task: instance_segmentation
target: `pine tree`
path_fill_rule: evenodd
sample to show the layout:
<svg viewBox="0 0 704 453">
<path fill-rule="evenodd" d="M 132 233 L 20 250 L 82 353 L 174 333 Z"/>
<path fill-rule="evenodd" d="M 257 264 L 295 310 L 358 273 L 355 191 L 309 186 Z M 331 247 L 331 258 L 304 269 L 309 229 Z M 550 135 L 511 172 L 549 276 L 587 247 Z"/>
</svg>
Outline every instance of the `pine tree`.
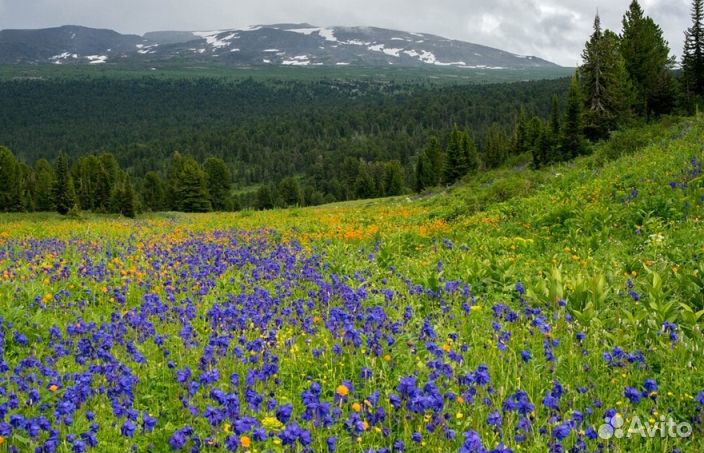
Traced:
<svg viewBox="0 0 704 453">
<path fill-rule="evenodd" d="M 53 169 L 50 163 L 44 159 L 39 159 L 34 166 L 35 184 L 36 184 L 34 192 L 34 206 L 37 211 L 49 211 L 54 210 L 52 190 L 55 178 Z"/>
<path fill-rule="evenodd" d="M 446 152 L 446 158 L 444 163 L 443 182 L 451 185 L 468 173 L 469 167 L 467 160 L 467 156 L 463 144 L 465 138 L 463 133 L 456 125 L 451 132 L 448 141 Z"/>
<path fill-rule="evenodd" d="M 488 130 L 487 134 L 485 150 L 485 162 L 489 168 L 497 168 L 505 162 L 508 156 L 509 143 L 504 132 L 504 131 L 498 123 L 492 123 Z"/>
<path fill-rule="evenodd" d="M 685 88 L 689 95 L 700 96 L 704 96 L 704 0 L 693 0 L 692 5 L 692 25 L 685 33 L 685 38 L 684 53 L 682 61 L 682 66 L 684 78 Z"/>
<path fill-rule="evenodd" d="M 427 188 L 433 186 L 432 182 L 434 178 L 432 165 L 427 154 L 427 150 L 422 150 L 418 156 L 415 171 L 415 191 L 420 193 Z"/>
<path fill-rule="evenodd" d="M 532 164 L 533 168 L 539 168 L 548 164 L 552 161 L 553 157 L 552 155 L 554 148 L 553 134 L 549 125 L 542 125 L 540 132 L 533 147 L 532 152 L 533 157 Z"/>
<path fill-rule="evenodd" d="M 636 107 L 641 115 L 664 114 L 671 112 L 674 101 L 674 87 L 671 72 L 674 65 L 674 59 L 669 56 L 670 49 L 663 36 L 662 29 L 649 17 L 645 15 L 637 0 L 633 0 L 623 19 L 623 29 L 620 41 L 620 49 L 625 62 L 625 66 L 636 91 L 637 97 Z"/>
<path fill-rule="evenodd" d="M 473 137 L 468 131 L 464 131 L 462 135 L 462 146 L 468 171 L 470 173 L 477 171 L 480 168 L 481 164 L 479 153 L 477 149 L 477 144 Z"/>
<path fill-rule="evenodd" d="M 145 175 L 142 190 L 142 198 L 144 206 L 152 212 L 157 212 L 163 210 L 165 207 L 165 193 L 164 184 L 160 176 L 155 171 L 150 171 Z"/>
<path fill-rule="evenodd" d="M 377 195 L 374 180 L 372 177 L 366 164 L 362 164 L 359 168 L 359 172 L 355 181 L 355 185 L 354 185 L 356 197 L 362 199 L 375 197 Z"/>
<path fill-rule="evenodd" d="M 427 187 L 436 186 L 440 183 L 443 175 L 444 157 L 439 141 L 434 135 L 428 139 L 425 151 L 426 156 L 428 160 L 428 172 Z"/>
<path fill-rule="evenodd" d="M 279 198 L 284 206 L 282 207 L 297 206 L 302 206 L 304 203 L 304 197 L 297 179 L 293 177 L 286 177 L 279 182 L 278 189 Z"/>
<path fill-rule="evenodd" d="M 128 176 L 124 182 L 123 197 L 123 202 L 121 206 L 121 214 L 129 218 L 135 218 L 137 213 L 136 203 L 137 204 L 135 195 L 132 184 Z"/>
<path fill-rule="evenodd" d="M 623 57 L 620 52 L 618 37 L 610 30 L 602 31 L 598 14 L 594 23 L 594 31 L 582 54 L 583 64 L 580 68 L 580 78 L 585 96 L 585 133 L 591 139 L 595 140 L 607 138 L 610 131 L 617 129 L 627 122 L 631 105 L 630 84 Z"/>
<path fill-rule="evenodd" d="M 543 120 L 537 116 L 535 114 L 528 123 L 527 134 L 527 146 L 530 151 L 533 152 L 543 130 Z"/>
<path fill-rule="evenodd" d="M 55 179 L 53 189 L 53 204 L 59 214 L 66 215 L 79 203 L 76 197 L 72 178 L 69 170 L 68 157 L 62 152 L 57 159 L 55 173 Z"/>
<path fill-rule="evenodd" d="M 111 188 L 107 189 L 108 199 L 100 199 L 97 192 L 99 184 L 98 180 L 101 175 L 101 162 L 96 155 L 90 155 L 79 158 L 73 166 L 71 172 L 77 197 L 82 210 L 105 210 L 109 201 L 109 196 L 111 192 Z"/>
<path fill-rule="evenodd" d="M 123 174 L 121 180 L 117 182 L 113 191 L 111 203 L 111 212 L 119 213 L 128 218 L 135 218 L 137 213 L 137 203 L 132 184 L 129 177 L 125 174 Z"/>
<path fill-rule="evenodd" d="M 256 201 L 255 205 L 256 209 L 261 210 L 266 210 L 274 208 L 274 202 L 272 192 L 270 186 L 265 184 L 260 186 L 256 194 Z"/>
<path fill-rule="evenodd" d="M 527 137 L 528 121 L 524 106 L 521 104 L 516 120 L 513 138 L 512 149 L 513 154 L 518 155 L 522 154 L 529 150 L 529 147 Z"/>
<path fill-rule="evenodd" d="M 385 164 L 384 169 L 384 180 L 385 196 L 394 196 L 401 195 L 404 191 L 404 182 L 403 169 L 400 162 L 398 160 L 394 160 Z"/>
<path fill-rule="evenodd" d="M 172 156 L 171 161 L 168 167 L 166 182 L 166 202 L 168 209 L 177 211 L 179 208 L 179 202 L 177 193 L 179 188 L 181 175 L 184 167 L 185 159 L 177 150 Z"/>
<path fill-rule="evenodd" d="M 560 107 L 558 95 L 554 95 L 552 99 L 551 109 L 549 123 L 549 131 L 552 136 L 553 141 L 557 142 L 560 132 L 561 125 L 560 114 Z"/>
<path fill-rule="evenodd" d="M 18 212 L 22 210 L 21 187 L 21 176 L 20 167 L 13 153 L 7 148 L 0 146 L 0 211 L 9 212 Z"/>
<path fill-rule="evenodd" d="M 210 201 L 213 209 L 217 211 L 221 211 L 226 209 L 227 203 L 230 195 L 232 176 L 230 171 L 225 162 L 219 158 L 209 157 L 203 164 L 203 168 L 206 174 L 207 187 L 210 197 Z"/>
<path fill-rule="evenodd" d="M 98 168 L 95 181 L 95 185 L 93 197 L 94 197 L 93 204 L 94 209 L 100 212 L 106 212 L 110 209 L 113 187 L 112 179 L 106 168 L 101 163 Z"/>
<path fill-rule="evenodd" d="M 196 161 L 189 157 L 183 158 L 183 160 L 180 173 L 176 175 L 175 194 L 177 202 L 177 207 L 179 211 L 188 212 L 207 212 L 211 210 L 211 207 L 207 191 L 205 174 Z"/>
<path fill-rule="evenodd" d="M 585 148 L 584 137 L 583 115 L 584 105 L 580 87 L 580 83 L 576 73 L 572 79 L 569 90 L 560 147 L 560 159 L 565 160 L 573 158 L 583 153 Z"/>
</svg>

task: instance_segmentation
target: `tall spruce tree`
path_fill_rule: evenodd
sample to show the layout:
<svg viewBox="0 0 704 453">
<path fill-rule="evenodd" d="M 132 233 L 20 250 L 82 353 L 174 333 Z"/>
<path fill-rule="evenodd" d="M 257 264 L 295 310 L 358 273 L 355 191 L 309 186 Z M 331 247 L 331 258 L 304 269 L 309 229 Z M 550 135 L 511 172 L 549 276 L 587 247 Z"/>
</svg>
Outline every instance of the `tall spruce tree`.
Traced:
<svg viewBox="0 0 704 453">
<path fill-rule="evenodd" d="M 18 212 L 22 210 L 22 176 L 20 166 L 12 152 L 7 148 L 0 146 L 0 211 L 9 212 Z"/>
<path fill-rule="evenodd" d="M 112 194 L 111 207 L 111 212 L 119 213 L 128 218 L 135 218 L 137 214 L 137 201 L 130 178 L 124 173 L 116 184 Z"/>
<path fill-rule="evenodd" d="M 110 209 L 111 199 L 112 199 L 113 185 L 112 179 L 107 169 L 101 164 L 98 166 L 95 178 L 95 189 L 93 197 L 94 197 L 93 203 L 94 209 L 100 212 L 106 212 Z"/>
<path fill-rule="evenodd" d="M 121 214 L 129 218 L 135 218 L 137 214 L 137 201 L 136 196 L 134 192 L 133 186 L 129 177 L 127 177 L 124 184 L 121 208 Z"/>
<path fill-rule="evenodd" d="M 384 165 L 384 180 L 385 196 L 394 196 L 401 195 L 404 191 L 404 183 L 403 168 L 399 160 L 395 160 L 389 162 Z"/>
<path fill-rule="evenodd" d="M 183 171 L 186 159 L 184 157 L 180 152 L 176 151 L 172 156 L 167 172 L 166 185 L 166 203 L 169 209 L 177 211 L 180 209 L 179 204 L 178 193 L 181 175 Z"/>
<path fill-rule="evenodd" d="M 295 177 L 286 177 L 279 182 L 278 187 L 278 191 L 279 197 L 284 207 L 295 206 L 302 206 L 304 202 L 304 197 L 298 181 Z"/>
<path fill-rule="evenodd" d="M 484 153 L 486 165 L 490 168 L 497 168 L 505 162 L 508 156 L 508 152 L 510 144 L 502 127 L 497 123 L 492 123 L 488 130 L 486 140 Z"/>
<path fill-rule="evenodd" d="M 271 186 L 267 184 L 264 184 L 259 187 L 256 194 L 255 205 L 256 209 L 261 210 L 266 210 L 274 208 L 274 201 L 273 194 Z"/>
<path fill-rule="evenodd" d="M 109 187 L 107 191 L 108 198 L 102 201 L 97 192 L 99 183 L 98 179 L 101 175 L 101 162 L 96 155 L 87 155 L 79 158 L 74 164 L 71 171 L 77 198 L 82 210 L 94 210 L 96 207 L 105 208 L 109 198 L 111 191 Z"/>
<path fill-rule="evenodd" d="M 433 186 L 433 180 L 434 178 L 432 165 L 427 154 L 427 150 L 422 150 L 418 156 L 415 169 L 415 176 L 414 180 L 415 184 L 415 191 L 419 193 L 429 187 Z"/>
<path fill-rule="evenodd" d="M 50 211 L 54 209 L 52 191 L 55 179 L 53 167 L 51 165 L 46 159 L 39 159 L 34 165 L 34 180 L 36 184 L 34 192 L 34 206 L 37 211 Z"/>
<path fill-rule="evenodd" d="M 554 94 L 552 101 L 551 110 L 549 120 L 549 129 L 548 131 L 550 136 L 551 146 L 555 147 L 559 141 L 560 134 L 561 128 L 561 123 L 560 102 L 558 96 Z"/>
<path fill-rule="evenodd" d="M 449 136 L 445 156 L 443 176 L 443 182 L 447 184 L 453 184 L 467 173 L 469 169 L 466 159 L 466 154 L 463 148 L 463 141 L 464 139 L 462 130 L 458 127 L 454 126 Z"/>
<path fill-rule="evenodd" d="M 55 177 L 53 189 L 53 204 L 59 214 L 65 215 L 78 204 L 71 175 L 69 169 L 68 157 L 62 152 L 58 157 L 56 162 Z"/>
<path fill-rule="evenodd" d="M 377 189 L 373 178 L 366 163 L 362 163 L 359 167 L 358 175 L 355 180 L 354 187 L 356 197 L 362 199 L 371 198 L 377 195 Z"/>
<path fill-rule="evenodd" d="M 682 66 L 684 79 L 685 89 L 688 95 L 693 96 L 704 96 L 704 0 L 693 0 L 692 5 L 692 25 L 685 33 L 685 39 L 684 52 L 682 60 Z"/>
<path fill-rule="evenodd" d="M 431 136 L 428 140 L 426 145 L 425 152 L 428 160 L 429 168 L 427 182 L 427 186 L 435 186 L 440 184 L 443 175 L 444 157 L 445 157 L 439 141 L 436 136 Z"/>
<path fill-rule="evenodd" d="M 594 31 L 582 54 L 583 63 L 579 70 L 585 98 L 585 133 L 591 140 L 606 139 L 611 131 L 617 129 L 628 121 L 631 104 L 631 86 L 623 57 L 620 52 L 618 36 L 609 30 L 601 31 L 600 16 L 596 15 L 594 23 Z"/>
<path fill-rule="evenodd" d="M 222 211 L 226 209 L 230 195 L 232 183 L 232 175 L 226 163 L 221 158 L 208 157 L 203 164 L 203 168 L 206 174 L 207 187 L 210 198 L 210 202 L 214 211 Z"/>
<path fill-rule="evenodd" d="M 149 171 L 145 176 L 142 186 L 142 196 L 143 206 L 147 209 L 153 212 L 157 212 L 165 209 L 165 191 L 164 184 L 159 174 L 153 171 Z"/>
<path fill-rule="evenodd" d="M 521 105 L 516 118 L 513 137 L 512 150 L 513 154 L 521 154 L 529 150 L 528 138 L 527 137 L 528 121 L 524 105 Z"/>
<path fill-rule="evenodd" d="M 670 55 L 670 50 L 667 42 L 664 38 L 662 30 L 650 17 L 646 16 L 637 0 L 633 0 L 623 18 L 623 29 L 620 41 L 620 48 L 625 62 L 625 66 L 636 91 L 636 110 L 643 115 L 658 114 L 665 114 L 671 112 L 674 104 L 674 87 L 671 72 L 674 65 L 674 60 Z"/>
<path fill-rule="evenodd" d="M 179 211 L 188 212 L 207 212 L 211 210 L 211 207 L 207 191 L 205 174 L 198 163 L 192 157 L 184 157 L 179 173 L 175 175 L 176 179 L 174 190 L 174 194 L 176 198 L 176 205 Z"/>
<path fill-rule="evenodd" d="M 575 74 L 571 81 L 567 100 L 567 104 L 561 137 L 560 150 L 560 156 L 561 160 L 567 160 L 577 156 L 583 153 L 585 149 L 584 128 L 584 104 L 579 81 L 577 74 Z"/>
<path fill-rule="evenodd" d="M 553 136 L 551 131 L 549 125 L 543 124 L 532 149 L 532 164 L 533 168 L 539 168 L 550 163 L 553 157 L 552 154 L 554 147 Z"/>
<path fill-rule="evenodd" d="M 35 177 L 36 175 L 31 167 L 22 162 L 18 162 L 20 181 L 20 192 L 21 210 L 24 212 L 32 212 L 36 210 L 34 202 L 35 198 L 35 192 L 37 187 L 37 183 Z"/>
</svg>

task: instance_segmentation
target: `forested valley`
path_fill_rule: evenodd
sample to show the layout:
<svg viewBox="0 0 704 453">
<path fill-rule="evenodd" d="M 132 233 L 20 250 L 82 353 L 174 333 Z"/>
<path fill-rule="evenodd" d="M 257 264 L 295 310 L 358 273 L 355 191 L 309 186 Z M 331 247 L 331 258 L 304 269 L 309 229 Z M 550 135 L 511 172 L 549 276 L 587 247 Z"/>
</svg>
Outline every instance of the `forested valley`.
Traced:
<svg viewBox="0 0 704 453">
<path fill-rule="evenodd" d="M 510 163 L 523 165 L 525 158 L 536 167 L 589 153 L 589 144 L 608 138 L 612 131 L 664 115 L 693 112 L 702 91 L 701 18 L 694 17 L 694 26 L 688 31 L 685 53 L 680 71 L 661 30 L 634 1 L 624 18 L 622 34 L 602 29 L 598 16 L 573 80 L 564 79 L 481 85 L 445 84 L 363 80 L 223 80 L 212 78 L 165 80 L 147 76 L 130 79 L 78 77 L 37 80 L 7 80 L 0 82 L 0 139 L 4 178 L 2 210 L 88 210 L 102 212 L 126 212 L 171 210 L 192 211 L 262 209 L 398 195 L 443 184 L 449 186 L 466 175 Z M 61 183 L 68 192 L 60 203 L 54 193 Z"/>
</svg>

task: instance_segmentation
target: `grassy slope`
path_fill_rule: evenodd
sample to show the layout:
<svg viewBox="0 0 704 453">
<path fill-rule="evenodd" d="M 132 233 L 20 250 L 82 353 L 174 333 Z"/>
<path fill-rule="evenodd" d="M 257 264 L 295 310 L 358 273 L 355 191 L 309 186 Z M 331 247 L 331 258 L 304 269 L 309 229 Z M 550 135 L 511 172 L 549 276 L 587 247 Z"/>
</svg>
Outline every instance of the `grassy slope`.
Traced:
<svg viewBox="0 0 704 453">
<path fill-rule="evenodd" d="M 402 289 L 403 282 L 385 271 L 392 266 L 418 284 L 437 291 L 450 279 L 470 283 L 477 305 L 485 308 L 461 325 L 440 315 L 436 329 L 441 337 L 458 329 L 461 337 L 468 338 L 474 365 L 478 359 L 488 364 L 500 398 L 520 384 L 537 404 L 556 378 L 568 388 L 569 400 L 562 403 L 578 410 L 591 405 L 595 398 L 627 415 L 669 413 L 681 421 L 695 413 L 694 393 L 704 389 L 701 355 L 704 346 L 698 314 L 704 307 L 704 235 L 702 225 L 704 186 L 699 163 L 704 161 L 704 120 L 698 118 L 657 125 L 626 134 L 598 148 L 592 156 L 538 171 L 519 167 L 489 173 L 450 190 L 424 196 L 352 202 L 314 208 L 210 215 L 159 214 L 146 215 L 135 223 L 115 217 L 88 216 L 84 219 L 60 219 L 53 214 L 5 215 L 0 220 L 1 236 L 118 238 L 165 228 L 175 232 L 235 227 L 250 228 L 272 227 L 310 248 L 324 250 L 332 272 L 349 275 L 366 268 L 379 278 L 387 274 L 391 285 Z M 566 299 L 568 313 L 577 320 L 570 324 L 556 317 L 552 335 L 560 341 L 551 373 L 540 360 L 523 367 L 515 356 L 523 346 L 540 355 L 542 338 L 516 325 L 507 356 L 496 353 L 489 309 L 494 303 L 518 304 L 514 287 L 518 280 L 526 286 L 526 299 L 550 312 L 561 313 L 556 301 Z M 638 439 L 617 444 L 614 451 L 669 451 L 675 447 L 694 452 L 702 445 L 701 432 L 688 441 L 657 438 L 646 444 Z M 645 353 L 648 367 L 609 368 L 600 355 L 616 347 Z M 623 397 L 623 386 L 639 387 L 645 378 L 655 378 L 662 390 L 657 399 L 632 408 Z M 399 361 L 393 375 L 406 375 L 423 368 L 418 357 Z M 662 330 L 663 321 L 677 322 L 680 339 L 674 345 Z M 425 298 L 416 301 L 422 314 L 439 311 Z M 487 414 L 471 413 L 465 423 L 481 424 Z M 544 450 L 545 446 L 538 437 L 528 451 Z M 574 396 L 578 385 L 592 389 L 586 395 Z M 588 334 L 581 345 L 573 337 L 580 330 Z M 536 410 L 538 423 L 549 416 L 543 408 Z M 378 240 L 380 245 L 371 262 L 366 259 Z M 340 378 L 338 370 L 329 371 L 331 383 Z M 492 433 L 483 431 L 482 436 L 497 442 Z M 632 149 L 635 142 L 645 146 L 640 150 Z M 615 160 L 610 159 L 625 150 L 626 154 Z M 431 444 L 427 451 L 440 451 Z"/>
</svg>

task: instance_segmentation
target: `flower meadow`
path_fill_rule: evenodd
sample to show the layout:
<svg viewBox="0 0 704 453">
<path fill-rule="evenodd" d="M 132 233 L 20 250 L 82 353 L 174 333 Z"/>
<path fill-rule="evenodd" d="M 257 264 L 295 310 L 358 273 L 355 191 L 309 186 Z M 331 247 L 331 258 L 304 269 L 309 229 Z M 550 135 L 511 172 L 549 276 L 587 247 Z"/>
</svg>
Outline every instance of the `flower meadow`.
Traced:
<svg viewBox="0 0 704 453">
<path fill-rule="evenodd" d="M 64 220 L 47 214 L 4 216 L 0 228 L 0 452 L 420 452 L 498 453 L 517 452 L 696 452 L 704 448 L 704 383 L 701 322 L 704 311 L 704 235 L 700 221 L 704 210 L 702 121 L 693 120 L 671 126 L 660 140 L 641 152 L 605 162 L 598 153 L 561 167 L 490 174 L 485 181 L 419 200 L 397 199 L 270 212 L 202 215 L 154 214 L 132 221 L 106 215 Z M 667 418 L 693 427 L 686 439 L 662 433 L 604 438 L 598 430 L 616 416 L 655 423 Z M 496 184 L 521 188 L 515 195 Z"/>
</svg>

